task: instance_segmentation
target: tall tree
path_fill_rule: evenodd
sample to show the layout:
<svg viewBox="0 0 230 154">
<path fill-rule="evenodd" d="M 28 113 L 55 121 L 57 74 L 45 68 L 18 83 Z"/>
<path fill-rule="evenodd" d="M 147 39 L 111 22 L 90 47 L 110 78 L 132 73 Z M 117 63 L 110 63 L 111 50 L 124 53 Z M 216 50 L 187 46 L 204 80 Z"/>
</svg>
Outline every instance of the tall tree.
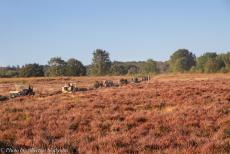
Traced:
<svg viewBox="0 0 230 154">
<path fill-rule="evenodd" d="M 204 68 L 204 72 L 209 73 L 214 73 L 220 70 L 219 63 L 216 58 L 209 58 L 206 62 Z"/>
<path fill-rule="evenodd" d="M 222 61 L 224 64 L 224 68 L 226 71 L 230 71 L 230 52 L 226 52 L 228 53 L 218 55 L 218 56 Z"/>
<path fill-rule="evenodd" d="M 215 59 L 217 56 L 217 54 L 213 52 L 208 52 L 206 53 L 201 56 L 197 58 L 197 67 L 198 71 L 203 72 L 205 72 L 205 67 L 207 66 L 205 66 L 208 60 L 211 59 Z"/>
<path fill-rule="evenodd" d="M 43 66 L 42 66 L 38 64 L 34 63 L 35 64 L 27 64 L 23 66 L 22 67 L 19 72 L 19 76 L 24 77 L 39 77 L 44 76 Z"/>
<path fill-rule="evenodd" d="M 197 67 L 198 71 L 202 72 L 211 73 L 217 72 L 221 70 L 221 68 L 223 68 L 225 64 L 224 63 L 223 59 L 214 52 L 208 52 L 206 53 L 201 56 L 197 58 Z"/>
<path fill-rule="evenodd" d="M 106 51 L 101 49 L 97 49 L 93 52 L 92 67 L 92 74 L 95 75 L 99 76 L 101 75 L 105 75 L 109 73 L 110 71 L 111 66 L 111 62 L 109 57 L 109 53 Z"/>
<path fill-rule="evenodd" d="M 86 67 L 79 61 L 76 59 L 72 58 L 67 61 L 66 71 L 66 75 L 71 76 L 81 76 L 86 75 Z"/>
<path fill-rule="evenodd" d="M 171 55 L 170 60 L 170 70 L 174 72 L 180 72 L 189 71 L 192 66 L 195 66 L 196 62 L 195 60 L 196 58 L 194 54 L 186 49 L 180 49 L 178 50 Z"/>
<path fill-rule="evenodd" d="M 142 64 L 141 71 L 143 73 L 157 73 L 158 71 L 157 67 L 157 63 L 153 60 L 152 59 L 148 59 L 147 61 Z"/>
<path fill-rule="evenodd" d="M 55 57 L 51 58 L 48 62 L 48 66 L 49 66 L 47 70 L 46 68 L 47 73 L 46 71 L 46 75 L 51 76 L 65 76 L 66 68 L 66 62 L 59 57 Z"/>
</svg>

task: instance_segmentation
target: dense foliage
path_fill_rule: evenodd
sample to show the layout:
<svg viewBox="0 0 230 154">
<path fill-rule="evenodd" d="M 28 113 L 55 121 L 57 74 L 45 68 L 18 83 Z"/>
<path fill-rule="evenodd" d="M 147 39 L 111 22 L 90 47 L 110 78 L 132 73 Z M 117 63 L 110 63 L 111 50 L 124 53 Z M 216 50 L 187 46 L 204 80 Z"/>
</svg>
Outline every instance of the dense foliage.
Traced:
<svg viewBox="0 0 230 154">
<path fill-rule="evenodd" d="M 66 61 L 59 57 L 54 57 L 49 60 L 47 65 L 31 64 L 27 64 L 21 67 L 17 66 L 0 67 L 0 77 L 26 77 L 49 76 L 79 76 L 90 75 L 94 76 L 115 75 L 129 75 L 144 74 L 146 75 L 151 74 L 173 72 L 194 72 L 207 73 L 226 72 L 230 72 L 230 52 L 218 54 L 214 52 L 207 52 L 200 56 L 196 58 L 195 54 L 186 49 L 179 49 L 173 53 L 170 57 L 169 61 L 162 62 L 158 61 L 154 61 L 153 59 L 149 59 L 145 61 L 132 61 L 128 62 L 112 61 L 110 59 L 109 52 L 101 49 L 97 49 L 93 52 L 93 56 L 91 65 L 83 66 L 82 62 L 74 58 L 71 58 Z"/>
<path fill-rule="evenodd" d="M 174 52 L 170 58 L 170 70 L 173 72 L 180 72 L 189 71 L 193 65 L 194 67 L 196 63 L 196 61 L 195 63 L 196 58 L 194 54 L 190 52 L 186 49 L 180 49 L 175 52 Z"/>
<path fill-rule="evenodd" d="M 18 65 L 18 67 L 12 66 L 13 67 L 7 66 L 9 67 L 0 67 L 0 77 L 17 77 L 19 74 L 19 69 L 20 69 Z"/>
<path fill-rule="evenodd" d="M 81 62 L 76 59 L 72 58 L 67 61 L 67 62 L 63 60 L 59 57 L 54 57 L 50 59 L 48 63 L 48 66 L 45 71 L 45 75 L 48 76 L 82 76 L 86 74 L 86 68 Z"/>
<path fill-rule="evenodd" d="M 66 75 L 69 76 L 82 76 L 86 75 L 86 67 L 79 61 L 76 59 L 72 58 L 67 61 L 66 71 Z"/>
<path fill-rule="evenodd" d="M 44 76 L 43 66 L 40 65 L 35 63 L 36 64 L 27 64 L 21 67 L 20 71 L 19 72 L 19 76 L 24 77 L 39 77 Z"/>
<path fill-rule="evenodd" d="M 97 76 L 104 75 L 108 74 L 110 71 L 111 66 L 111 62 L 109 57 L 109 53 L 107 51 L 100 49 L 95 49 L 97 50 L 93 52 L 92 67 L 92 72 L 91 72 L 92 74 Z"/>
</svg>

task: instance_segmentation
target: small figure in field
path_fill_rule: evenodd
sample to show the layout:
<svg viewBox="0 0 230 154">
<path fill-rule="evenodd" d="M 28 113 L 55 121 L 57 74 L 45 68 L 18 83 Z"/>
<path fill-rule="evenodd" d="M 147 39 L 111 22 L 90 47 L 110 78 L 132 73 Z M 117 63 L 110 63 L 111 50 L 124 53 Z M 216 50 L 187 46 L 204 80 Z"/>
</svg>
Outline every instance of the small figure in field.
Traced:
<svg viewBox="0 0 230 154">
<path fill-rule="evenodd" d="M 134 78 L 132 78 L 131 81 L 133 83 L 140 83 L 139 79 L 136 77 Z"/>
<path fill-rule="evenodd" d="M 142 76 L 141 79 L 141 81 L 148 81 L 148 77 L 146 76 Z"/>
<path fill-rule="evenodd" d="M 150 81 L 150 76 L 149 75 L 147 76 L 143 76 L 141 77 L 141 81 Z"/>
<path fill-rule="evenodd" d="M 16 90 L 14 91 L 10 91 L 10 98 L 13 98 L 21 96 L 34 95 L 35 95 L 35 92 L 33 90 L 33 86 L 32 88 L 29 84 L 29 86 L 21 85 L 15 85 Z"/>
</svg>

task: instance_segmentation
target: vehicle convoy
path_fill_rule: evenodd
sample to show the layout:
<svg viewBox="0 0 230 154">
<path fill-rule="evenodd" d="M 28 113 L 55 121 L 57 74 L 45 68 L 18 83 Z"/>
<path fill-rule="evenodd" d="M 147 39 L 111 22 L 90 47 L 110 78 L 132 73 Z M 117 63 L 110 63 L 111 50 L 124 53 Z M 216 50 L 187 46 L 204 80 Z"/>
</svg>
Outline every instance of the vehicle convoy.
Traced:
<svg viewBox="0 0 230 154">
<path fill-rule="evenodd" d="M 70 83 L 66 84 L 62 87 L 61 88 L 61 92 L 60 90 L 56 93 L 56 92 L 53 94 L 63 93 L 70 93 L 81 92 L 98 89 L 99 88 L 104 88 L 117 87 L 126 85 L 130 83 L 139 83 L 143 81 L 150 81 L 150 76 L 142 76 L 140 80 L 137 77 L 131 78 L 130 82 L 128 79 L 124 78 L 119 79 L 117 83 L 112 81 L 113 80 L 95 81 L 91 87 L 77 87 L 76 83 Z M 15 86 L 15 90 L 9 92 L 9 97 L 0 95 L 0 101 L 4 101 L 9 99 L 10 98 L 14 98 L 22 96 L 36 95 L 35 94 L 34 90 L 33 92 L 33 87 L 29 85 L 20 84 L 16 84 Z"/>
<path fill-rule="evenodd" d="M 10 98 L 13 98 L 23 96 L 31 95 L 35 95 L 35 92 L 33 90 L 33 86 L 32 88 L 29 84 L 29 86 L 25 85 L 15 85 L 15 91 L 11 91 L 9 92 L 10 94 Z"/>
</svg>

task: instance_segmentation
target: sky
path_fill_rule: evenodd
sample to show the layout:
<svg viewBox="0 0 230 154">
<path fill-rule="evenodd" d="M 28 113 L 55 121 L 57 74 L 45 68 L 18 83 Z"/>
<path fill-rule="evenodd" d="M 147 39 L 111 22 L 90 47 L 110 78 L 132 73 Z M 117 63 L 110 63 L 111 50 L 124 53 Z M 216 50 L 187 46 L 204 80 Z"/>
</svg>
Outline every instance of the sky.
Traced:
<svg viewBox="0 0 230 154">
<path fill-rule="evenodd" d="M 146 60 L 150 58 L 159 61 L 163 61 L 168 60 L 173 52 L 180 48 L 186 48 L 198 56 L 206 52 L 225 52 L 230 51 L 230 0 L 129 0 L 0 0 L 0 66 L 15 65 L 20 65 L 32 63 L 46 64 L 51 57 L 60 57 L 66 60 L 73 57 L 81 61 L 86 65 L 91 64 L 92 55 L 93 51 L 98 48 L 103 49 L 109 52 L 111 60 L 128 61 L 135 61 Z"/>
</svg>

